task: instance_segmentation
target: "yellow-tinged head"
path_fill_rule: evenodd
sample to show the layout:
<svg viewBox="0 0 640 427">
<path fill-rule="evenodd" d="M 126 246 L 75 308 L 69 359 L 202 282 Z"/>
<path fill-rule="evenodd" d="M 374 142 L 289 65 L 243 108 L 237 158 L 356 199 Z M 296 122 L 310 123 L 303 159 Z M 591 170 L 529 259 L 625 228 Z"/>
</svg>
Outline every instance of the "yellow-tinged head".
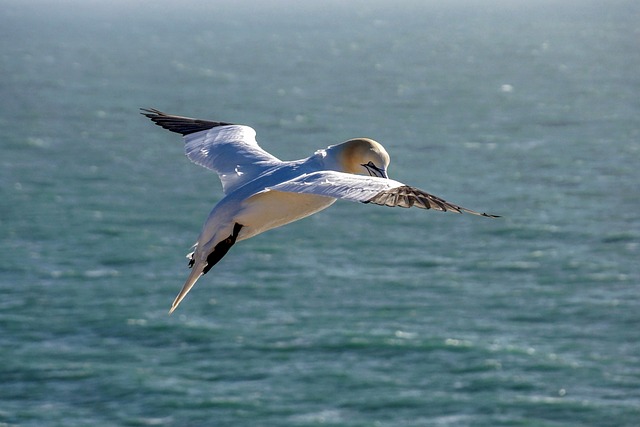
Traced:
<svg viewBox="0 0 640 427">
<path fill-rule="evenodd" d="M 366 138 L 356 138 L 328 148 L 328 152 L 333 159 L 336 170 L 348 173 L 375 176 L 384 178 L 388 178 L 387 173 L 387 168 L 390 162 L 390 157 L 382 145 L 372 139 Z"/>
</svg>

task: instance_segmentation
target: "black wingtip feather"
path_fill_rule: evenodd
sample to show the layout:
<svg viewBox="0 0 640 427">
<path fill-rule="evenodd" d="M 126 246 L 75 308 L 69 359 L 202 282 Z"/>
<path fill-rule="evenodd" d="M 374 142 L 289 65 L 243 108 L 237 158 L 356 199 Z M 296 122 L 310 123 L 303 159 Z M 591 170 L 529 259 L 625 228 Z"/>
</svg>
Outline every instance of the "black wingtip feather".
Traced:
<svg viewBox="0 0 640 427">
<path fill-rule="evenodd" d="M 178 133 L 184 136 L 194 133 L 220 126 L 232 125 L 231 123 L 210 121 L 179 116 L 167 114 L 156 109 L 150 108 L 141 108 L 141 114 L 153 121 L 156 125 L 173 132 Z"/>
<path fill-rule="evenodd" d="M 423 209 L 432 209 L 444 212 L 448 212 L 461 213 L 465 212 L 470 214 L 492 218 L 498 218 L 501 216 L 477 212 L 448 202 L 440 198 L 413 187 L 407 186 L 402 186 L 382 191 L 364 203 L 372 203 L 385 206 L 409 208 L 414 206 Z"/>
</svg>

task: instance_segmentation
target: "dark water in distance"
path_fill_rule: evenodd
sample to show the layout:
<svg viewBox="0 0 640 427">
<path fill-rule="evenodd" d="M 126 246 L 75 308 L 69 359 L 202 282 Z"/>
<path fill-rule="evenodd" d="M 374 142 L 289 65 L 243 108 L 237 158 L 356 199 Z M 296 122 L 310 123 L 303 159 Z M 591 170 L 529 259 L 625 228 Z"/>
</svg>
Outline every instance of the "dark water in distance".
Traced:
<svg viewBox="0 0 640 427">
<path fill-rule="evenodd" d="M 0 426 L 636 426 L 640 417 L 640 200 L 637 187 L 640 182 L 640 6 L 634 1 L 357 2 L 178 2 L 0 1 L 0 239 Z M 355 136 L 369 136 L 383 143 L 392 156 L 390 176 L 467 207 L 505 216 L 499 220 L 340 202 L 315 216 L 238 244 L 195 288 L 172 317 L 166 312 L 188 272 L 185 258 L 207 214 L 222 194 L 216 175 L 187 162 L 179 138 L 156 127 L 138 114 L 138 107 L 154 107 L 178 114 L 253 125 L 263 146 L 280 158 L 295 159 Z"/>
</svg>

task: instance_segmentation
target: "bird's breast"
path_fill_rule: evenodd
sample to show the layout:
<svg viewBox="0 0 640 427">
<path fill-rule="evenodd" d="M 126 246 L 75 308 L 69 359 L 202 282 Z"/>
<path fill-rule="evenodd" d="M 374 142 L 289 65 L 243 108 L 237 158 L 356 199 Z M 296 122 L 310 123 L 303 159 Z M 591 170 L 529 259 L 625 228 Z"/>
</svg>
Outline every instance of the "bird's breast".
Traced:
<svg viewBox="0 0 640 427">
<path fill-rule="evenodd" d="M 310 194 L 291 193 L 276 191 L 266 191 L 254 195 L 242 202 L 242 207 L 235 220 L 245 227 L 240 234 L 239 240 L 246 239 L 266 231 L 298 220 L 313 214 L 330 206 L 336 199 L 329 197 Z"/>
</svg>

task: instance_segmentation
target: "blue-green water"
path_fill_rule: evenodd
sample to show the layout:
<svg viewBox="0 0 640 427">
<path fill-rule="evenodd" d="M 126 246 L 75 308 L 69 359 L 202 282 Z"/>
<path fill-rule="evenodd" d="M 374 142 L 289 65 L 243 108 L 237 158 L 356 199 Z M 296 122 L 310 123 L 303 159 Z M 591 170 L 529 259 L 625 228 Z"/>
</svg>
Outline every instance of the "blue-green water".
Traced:
<svg viewBox="0 0 640 427">
<path fill-rule="evenodd" d="M 0 1 L 0 288 L 0 426 L 636 426 L 640 417 L 640 22 L 640 8 L 635 1 L 411 2 L 233 3 L 50 1 Z M 342 202 L 315 216 L 238 244 L 195 288 L 172 317 L 166 312 L 188 272 L 185 257 L 210 209 L 222 194 L 216 176 L 185 159 L 179 137 L 154 126 L 138 113 L 138 107 L 154 107 L 178 114 L 254 125 L 261 145 L 282 159 L 303 158 L 319 148 L 361 135 L 383 142 L 392 157 L 391 176 L 467 207 L 505 216 L 498 220 L 418 210 L 393 209 Z"/>
</svg>

